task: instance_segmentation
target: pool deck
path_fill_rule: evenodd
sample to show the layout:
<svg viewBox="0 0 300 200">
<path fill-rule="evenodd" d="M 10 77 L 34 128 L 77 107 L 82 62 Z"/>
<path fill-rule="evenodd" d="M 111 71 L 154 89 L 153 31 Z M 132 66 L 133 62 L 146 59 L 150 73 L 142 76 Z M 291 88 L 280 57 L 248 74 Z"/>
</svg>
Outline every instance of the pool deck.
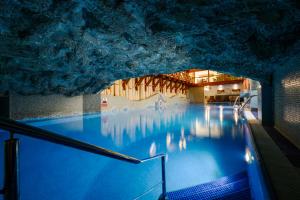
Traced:
<svg viewBox="0 0 300 200">
<path fill-rule="evenodd" d="M 255 117 L 249 112 L 247 114 L 245 111 L 245 115 L 249 123 L 256 146 L 261 158 L 261 162 L 263 166 L 267 176 L 269 178 L 272 189 L 275 196 L 273 198 L 281 200 L 300 200 L 300 177 L 299 168 L 292 164 L 288 158 L 284 154 L 274 141 Z"/>
</svg>

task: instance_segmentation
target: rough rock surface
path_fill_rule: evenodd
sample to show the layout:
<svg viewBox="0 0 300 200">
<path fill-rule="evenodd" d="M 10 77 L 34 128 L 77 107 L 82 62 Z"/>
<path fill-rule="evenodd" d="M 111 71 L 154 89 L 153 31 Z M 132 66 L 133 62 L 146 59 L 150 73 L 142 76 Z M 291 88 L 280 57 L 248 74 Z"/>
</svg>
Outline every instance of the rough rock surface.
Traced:
<svg viewBox="0 0 300 200">
<path fill-rule="evenodd" d="M 0 92 L 11 91 L 26 95 L 59 93 L 69 95 L 75 95 L 85 93 L 95 93 L 109 85 L 115 80 L 152 74 L 169 73 L 192 68 L 211 69 L 236 75 L 246 76 L 261 81 L 270 81 L 273 70 L 284 65 L 291 57 L 300 57 L 300 4 L 298 0 L 63 0 L 0 0 Z"/>
</svg>

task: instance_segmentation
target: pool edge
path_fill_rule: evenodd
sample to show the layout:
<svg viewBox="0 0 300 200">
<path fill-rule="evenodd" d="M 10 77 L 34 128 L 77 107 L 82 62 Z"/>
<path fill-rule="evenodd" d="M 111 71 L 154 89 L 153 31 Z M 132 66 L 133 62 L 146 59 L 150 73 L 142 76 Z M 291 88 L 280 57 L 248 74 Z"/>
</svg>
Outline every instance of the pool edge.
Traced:
<svg viewBox="0 0 300 200">
<path fill-rule="evenodd" d="M 260 158 L 261 167 L 264 177 L 266 181 L 266 185 L 269 191 L 270 197 L 272 199 L 286 200 L 287 199 L 291 200 L 295 199 L 296 200 L 300 199 L 300 176 L 290 162 L 281 151 L 268 134 L 260 123 L 254 118 L 250 117 L 246 114 L 245 116 L 247 120 L 251 136 L 252 136 L 257 152 Z"/>
</svg>

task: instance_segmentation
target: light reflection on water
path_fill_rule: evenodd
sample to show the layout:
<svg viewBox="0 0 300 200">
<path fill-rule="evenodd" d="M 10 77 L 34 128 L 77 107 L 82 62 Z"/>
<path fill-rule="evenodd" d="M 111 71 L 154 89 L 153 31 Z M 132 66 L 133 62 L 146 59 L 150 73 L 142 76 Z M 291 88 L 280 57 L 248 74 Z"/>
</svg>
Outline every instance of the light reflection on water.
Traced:
<svg viewBox="0 0 300 200">
<path fill-rule="evenodd" d="M 188 143 L 192 141 L 195 138 L 201 138 L 220 139 L 229 135 L 234 139 L 237 137 L 242 137 L 242 132 L 238 114 L 225 106 L 219 105 L 221 106 L 213 106 L 197 107 L 189 106 L 175 107 L 171 109 L 167 109 L 162 111 L 157 111 L 149 109 L 141 112 L 126 112 L 115 114 L 106 114 L 101 117 L 100 134 L 111 139 L 115 145 L 121 147 L 125 144 L 134 142 L 158 133 L 166 135 L 164 145 L 165 143 L 167 152 L 174 152 L 176 149 L 180 151 L 186 150 L 188 147 Z M 153 140 L 149 147 L 149 155 L 152 156 L 156 154 L 156 142 Z M 227 130 L 230 127 L 230 131 L 226 130 L 226 136 L 224 133 L 225 126 Z M 174 137 L 176 136 L 178 131 L 181 137 Z M 226 120 L 224 123 L 224 116 Z"/>
<path fill-rule="evenodd" d="M 110 138 L 115 145 L 121 148 L 134 144 L 139 149 L 139 153 L 133 150 L 122 150 L 121 151 L 140 158 L 154 155 L 162 153 L 168 153 L 168 162 L 167 166 L 168 174 L 168 187 L 172 190 L 179 189 L 185 186 L 190 186 L 204 182 L 210 181 L 223 176 L 233 174 L 244 169 L 245 165 L 244 156 L 244 152 L 243 125 L 238 116 L 230 107 L 222 106 L 186 106 L 178 107 L 161 111 L 150 110 L 139 112 L 122 113 L 117 115 L 110 115 L 102 116 L 101 125 L 101 134 L 106 137 Z"/>
<path fill-rule="evenodd" d="M 149 110 L 144 111 L 140 112 L 128 112 L 120 113 L 116 115 L 112 114 L 102 116 L 101 123 L 101 129 L 100 133 L 104 136 L 110 136 L 114 141 L 117 146 L 121 146 L 123 143 L 122 139 L 124 134 L 128 136 L 132 142 L 136 141 L 140 137 L 146 137 L 152 134 L 154 130 L 159 130 L 162 128 L 166 127 L 170 124 L 178 121 L 184 118 L 185 109 L 176 109 L 161 111 Z"/>
</svg>

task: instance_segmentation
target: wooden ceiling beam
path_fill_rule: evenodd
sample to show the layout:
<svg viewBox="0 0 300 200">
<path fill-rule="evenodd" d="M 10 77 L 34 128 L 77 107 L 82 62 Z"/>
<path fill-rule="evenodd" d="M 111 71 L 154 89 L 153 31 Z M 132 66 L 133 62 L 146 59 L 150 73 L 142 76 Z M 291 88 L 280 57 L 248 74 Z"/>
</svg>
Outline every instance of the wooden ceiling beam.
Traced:
<svg viewBox="0 0 300 200">
<path fill-rule="evenodd" d="M 174 84 L 171 88 L 171 90 L 175 89 L 175 92 L 177 87 L 178 87 L 178 81 L 177 81 L 175 82 L 174 83 Z"/>
<path fill-rule="evenodd" d="M 141 85 L 142 81 L 147 77 L 142 77 L 140 78 L 136 78 L 135 81 L 135 90 L 138 90 L 138 87 Z"/>
<path fill-rule="evenodd" d="M 176 82 L 171 81 L 170 84 L 170 91 L 172 94 L 172 92 L 176 85 Z"/>
<path fill-rule="evenodd" d="M 148 87 L 152 81 L 153 81 L 154 77 L 150 76 L 148 80 L 147 82 L 146 80 L 145 86 Z"/>
<path fill-rule="evenodd" d="M 180 82 L 182 81 L 178 82 L 177 86 L 175 86 L 175 91 L 177 94 L 178 89 L 182 86 L 182 82 Z"/>
<path fill-rule="evenodd" d="M 157 77 L 153 79 L 152 86 L 153 91 L 155 91 L 155 89 L 159 83 L 160 79 L 159 77 L 157 78 Z M 155 79 L 157 79 L 157 80 L 155 83 Z"/>
<path fill-rule="evenodd" d="M 122 80 L 122 86 L 123 90 L 126 90 L 126 87 L 128 83 L 130 80 L 131 79 L 124 79 L 126 80 Z"/>
<path fill-rule="evenodd" d="M 169 80 L 169 84 L 167 84 L 166 89 L 169 89 L 171 87 L 172 83 L 172 82 L 173 81 Z"/>
<path fill-rule="evenodd" d="M 164 79 L 162 83 L 162 87 L 164 87 L 166 84 L 168 80 L 166 79 Z"/>
</svg>

